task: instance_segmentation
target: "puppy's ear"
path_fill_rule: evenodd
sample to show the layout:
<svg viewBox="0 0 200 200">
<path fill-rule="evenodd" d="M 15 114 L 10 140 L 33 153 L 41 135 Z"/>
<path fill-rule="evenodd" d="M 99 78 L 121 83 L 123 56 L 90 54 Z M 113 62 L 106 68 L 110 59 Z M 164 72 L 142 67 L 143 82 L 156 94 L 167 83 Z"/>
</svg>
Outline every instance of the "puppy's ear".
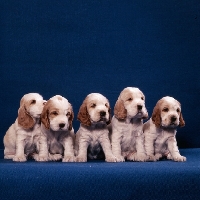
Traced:
<svg viewBox="0 0 200 200">
<path fill-rule="evenodd" d="M 108 109 L 109 117 L 109 121 L 106 122 L 106 123 L 108 126 L 111 122 L 111 110 L 110 105 Z"/>
<path fill-rule="evenodd" d="M 74 114 L 72 106 L 70 104 L 71 109 L 71 113 L 69 119 L 68 118 L 69 124 L 69 128 L 68 129 L 69 131 L 72 130 L 72 122 L 74 118 Z"/>
<path fill-rule="evenodd" d="M 91 126 L 90 116 L 89 115 L 87 109 L 86 102 L 84 101 L 79 110 L 78 115 L 77 117 L 80 122 L 84 125 L 87 126 Z"/>
<path fill-rule="evenodd" d="M 21 104 L 21 105 L 18 111 L 18 124 L 24 128 L 25 129 L 29 129 L 33 127 L 35 123 L 35 122 L 32 116 L 28 113 L 24 104 Z"/>
<path fill-rule="evenodd" d="M 179 122 L 180 120 L 179 125 L 180 127 L 184 127 L 185 126 L 185 122 L 183 118 L 182 113 L 180 113 Z"/>
<path fill-rule="evenodd" d="M 125 109 L 123 101 L 120 99 L 118 99 L 115 105 L 114 110 L 114 114 L 117 119 L 121 119 L 122 120 L 126 118 L 127 116 L 127 110 Z"/>
<path fill-rule="evenodd" d="M 50 100 L 46 102 L 43 108 L 43 110 L 41 116 L 41 121 L 44 125 L 46 129 L 50 129 L 49 115 L 48 117 L 49 113 L 49 108 L 48 110 L 49 106 L 51 100 Z"/>
<path fill-rule="evenodd" d="M 161 123 L 161 112 L 160 107 L 158 102 L 154 108 L 152 115 L 152 120 L 156 127 L 160 127 Z"/>
</svg>

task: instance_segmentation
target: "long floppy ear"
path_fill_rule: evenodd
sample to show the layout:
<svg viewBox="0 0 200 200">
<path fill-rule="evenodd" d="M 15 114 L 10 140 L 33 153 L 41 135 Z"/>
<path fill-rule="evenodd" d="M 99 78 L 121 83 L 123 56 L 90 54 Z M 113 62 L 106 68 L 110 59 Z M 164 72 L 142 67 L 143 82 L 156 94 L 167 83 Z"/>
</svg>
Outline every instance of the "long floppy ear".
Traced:
<svg viewBox="0 0 200 200">
<path fill-rule="evenodd" d="M 86 103 L 84 101 L 80 108 L 78 114 L 77 119 L 78 117 L 78 119 L 83 125 L 87 126 L 91 126 L 90 116 L 89 115 L 87 109 Z"/>
<path fill-rule="evenodd" d="M 70 106 L 71 108 L 71 114 L 68 120 L 69 122 L 69 128 L 68 129 L 69 131 L 72 130 L 72 122 L 74 118 L 74 114 L 72 106 Z"/>
<path fill-rule="evenodd" d="M 46 129 L 50 129 L 50 124 L 48 115 L 49 115 L 48 105 L 49 105 L 50 100 L 48 101 L 47 102 L 44 106 L 41 116 L 41 121 L 44 125 Z"/>
<path fill-rule="evenodd" d="M 114 110 L 114 114 L 117 119 L 121 119 L 122 120 L 126 118 L 127 116 L 127 110 L 125 109 L 123 101 L 120 99 L 118 99 L 115 105 Z"/>
<path fill-rule="evenodd" d="M 32 117 L 26 110 L 25 105 L 21 105 L 18 111 L 18 124 L 24 128 L 25 129 L 29 129 L 33 127 L 35 123 L 34 119 Z"/>
<path fill-rule="evenodd" d="M 109 117 L 109 121 L 106 122 L 106 123 L 108 126 L 111 122 L 111 110 L 110 105 L 108 109 Z"/>
<path fill-rule="evenodd" d="M 161 123 L 161 115 L 160 111 L 161 113 L 159 106 L 158 102 L 154 108 L 152 115 L 152 120 L 156 127 L 160 127 Z"/>
<path fill-rule="evenodd" d="M 185 121 L 184 121 L 182 113 L 180 113 L 179 122 L 180 120 L 179 125 L 180 127 L 184 127 L 185 125 Z"/>
</svg>

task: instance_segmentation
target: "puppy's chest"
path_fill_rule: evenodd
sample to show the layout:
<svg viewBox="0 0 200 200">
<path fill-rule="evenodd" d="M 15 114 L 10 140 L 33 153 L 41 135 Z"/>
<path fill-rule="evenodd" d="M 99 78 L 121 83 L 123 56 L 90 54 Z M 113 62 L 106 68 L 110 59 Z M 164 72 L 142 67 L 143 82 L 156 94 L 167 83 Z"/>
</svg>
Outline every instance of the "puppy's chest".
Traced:
<svg viewBox="0 0 200 200">
<path fill-rule="evenodd" d="M 160 130 L 158 134 L 157 132 L 157 137 L 155 141 L 155 145 L 158 146 L 161 144 L 166 144 L 167 141 L 169 137 L 173 137 L 174 135 L 174 133 L 172 132 L 170 132 L 162 130 L 161 131 Z"/>
<path fill-rule="evenodd" d="M 48 144 L 49 146 L 49 152 L 52 154 L 63 154 L 64 150 L 64 148 L 62 144 L 61 143 L 62 137 L 53 137 L 49 138 Z"/>
<path fill-rule="evenodd" d="M 30 145 L 37 142 L 39 138 L 40 134 L 40 126 L 38 125 L 36 126 L 31 130 L 26 133 L 27 136 L 25 140 L 27 145 Z"/>
</svg>

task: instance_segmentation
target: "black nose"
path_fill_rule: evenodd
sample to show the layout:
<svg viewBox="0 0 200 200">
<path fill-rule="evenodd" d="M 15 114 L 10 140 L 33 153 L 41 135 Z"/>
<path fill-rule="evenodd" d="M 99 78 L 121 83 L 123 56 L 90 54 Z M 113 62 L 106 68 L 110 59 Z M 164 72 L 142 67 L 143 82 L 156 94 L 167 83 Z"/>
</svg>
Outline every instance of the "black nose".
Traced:
<svg viewBox="0 0 200 200">
<path fill-rule="evenodd" d="M 137 105 L 138 110 L 142 110 L 142 106 L 141 105 Z"/>
<path fill-rule="evenodd" d="M 107 114 L 106 113 L 105 111 L 100 111 L 100 116 L 103 117 Z"/>
<path fill-rule="evenodd" d="M 66 125 L 64 123 L 60 123 L 59 126 L 61 128 L 62 128 Z"/>
<path fill-rule="evenodd" d="M 177 118 L 174 116 L 171 117 L 171 122 L 175 122 Z"/>
</svg>

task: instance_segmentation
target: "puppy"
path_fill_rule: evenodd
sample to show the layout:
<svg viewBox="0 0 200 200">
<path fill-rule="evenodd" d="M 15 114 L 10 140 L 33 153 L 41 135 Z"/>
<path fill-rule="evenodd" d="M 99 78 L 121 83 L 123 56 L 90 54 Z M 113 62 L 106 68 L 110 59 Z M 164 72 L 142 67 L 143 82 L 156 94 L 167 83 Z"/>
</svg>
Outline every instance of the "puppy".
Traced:
<svg viewBox="0 0 200 200">
<path fill-rule="evenodd" d="M 74 131 L 72 127 L 72 123 L 74 116 L 73 110 L 71 105 L 68 100 L 63 97 L 59 95 L 57 95 L 49 99 L 43 109 L 41 116 L 41 135 L 39 139 L 39 155 L 34 159 L 37 161 L 43 161 L 54 160 L 54 161 L 62 159 L 63 162 L 74 162 L 74 141 L 75 137 L 74 135 Z"/>
<path fill-rule="evenodd" d="M 22 162 L 27 160 L 27 157 L 32 155 L 33 154 L 38 153 L 38 140 L 40 133 L 40 116 L 42 112 L 43 107 L 46 101 L 44 101 L 42 96 L 37 93 L 28 93 L 30 94 L 25 94 L 22 98 L 20 102 L 20 107 L 18 111 L 18 116 L 14 124 L 12 124 L 6 133 L 4 137 L 4 147 L 5 145 L 4 154 L 4 158 L 7 159 L 13 159 L 13 161 L 17 161 Z"/>
<path fill-rule="evenodd" d="M 86 97 L 81 106 L 78 113 L 78 120 L 81 122 L 80 127 L 76 134 L 75 151 L 76 156 L 77 154 L 76 161 L 79 162 L 87 162 L 87 156 L 91 159 L 96 159 L 101 153 L 102 149 L 105 155 L 105 160 L 108 162 L 116 162 L 116 158 L 112 154 L 110 142 L 108 134 L 109 132 L 107 126 L 110 122 L 111 112 L 109 101 L 102 95 L 98 93 L 91 93 Z M 88 155 L 86 154 L 88 150 Z"/>
<path fill-rule="evenodd" d="M 154 108 L 152 116 L 150 120 L 145 123 L 143 128 L 145 136 L 145 148 L 150 161 L 154 161 L 158 160 L 163 157 L 167 157 L 167 159 L 171 159 L 175 161 L 186 161 L 185 157 L 180 155 L 177 145 L 176 138 L 175 139 L 176 131 L 176 130 L 178 126 L 183 127 L 185 124 L 181 111 L 181 106 L 179 102 L 175 99 L 171 97 L 167 96 L 159 100 Z"/>
<path fill-rule="evenodd" d="M 143 93 L 137 88 L 133 87 L 126 87 L 120 94 L 114 108 L 114 115 L 112 119 L 112 129 L 110 130 L 111 138 L 112 151 L 118 162 L 122 162 L 126 160 L 125 159 L 133 161 L 146 161 L 147 158 L 144 147 L 144 135 L 142 130 L 143 124 L 143 119 L 148 118 L 148 114 L 147 110 L 145 106 L 145 97 Z"/>
</svg>

